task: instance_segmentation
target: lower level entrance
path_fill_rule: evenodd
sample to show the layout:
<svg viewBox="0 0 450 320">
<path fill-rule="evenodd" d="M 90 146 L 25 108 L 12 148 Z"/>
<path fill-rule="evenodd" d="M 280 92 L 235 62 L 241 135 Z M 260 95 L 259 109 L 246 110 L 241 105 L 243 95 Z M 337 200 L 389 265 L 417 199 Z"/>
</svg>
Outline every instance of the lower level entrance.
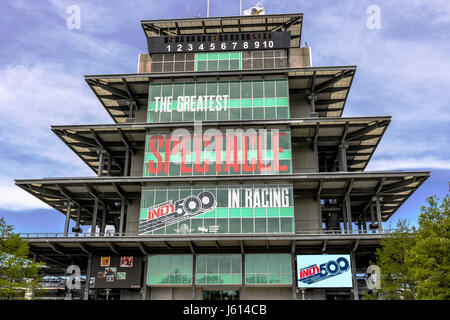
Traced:
<svg viewBox="0 0 450 320">
<path fill-rule="evenodd" d="M 203 300 L 239 300 L 239 291 L 237 290 L 204 290 L 203 293 Z"/>
</svg>

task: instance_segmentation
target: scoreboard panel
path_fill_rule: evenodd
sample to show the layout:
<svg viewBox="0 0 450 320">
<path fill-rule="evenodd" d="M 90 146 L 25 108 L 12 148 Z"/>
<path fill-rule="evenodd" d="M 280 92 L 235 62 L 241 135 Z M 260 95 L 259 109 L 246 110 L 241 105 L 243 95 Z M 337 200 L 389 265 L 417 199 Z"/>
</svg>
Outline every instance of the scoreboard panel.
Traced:
<svg viewBox="0 0 450 320">
<path fill-rule="evenodd" d="M 290 48 L 291 35 L 290 31 L 278 31 L 276 32 L 263 32 L 247 33 L 225 34 L 191 35 L 168 36 L 148 37 L 147 40 L 149 54 L 160 53 L 174 53 L 197 52 L 210 52 L 235 51 L 277 49 Z"/>
</svg>

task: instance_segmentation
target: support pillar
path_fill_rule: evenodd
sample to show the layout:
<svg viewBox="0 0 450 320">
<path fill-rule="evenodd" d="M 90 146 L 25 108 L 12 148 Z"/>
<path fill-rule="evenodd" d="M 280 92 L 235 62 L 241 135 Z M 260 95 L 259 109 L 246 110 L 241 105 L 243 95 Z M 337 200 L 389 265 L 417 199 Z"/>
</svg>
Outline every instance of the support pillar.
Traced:
<svg viewBox="0 0 450 320">
<path fill-rule="evenodd" d="M 366 215 L 366 211 L 364 211 L 362 215 L 363 232 L 364 233 L 366 234 L 367 232 L 367 224 Z"/>
<path fill-rule="evenodd" d="M 129 169 L 130 153 L 130 149 L 128 146 L 126 149 L 125 155 L 124 172 L 124 176 L 129 176 Z"/>
<path fill-rule="evenodd" d="M 95 197 L 94 204 L 94 210 L 92 218 L 91 229 L 91 236 L 95 236 L 97 223 L 98 207 L 98 199 L 99 198 Z"/>
<path fill-rule="evenodd" d="M 341 205 L 341 209 L 343 218 L 343 225 L 345 233 L 347 233 L 348 229 L 347 219 L 345 200 L 345 198 Z"/>
<path fill-rule="evenodd" d="M 245 254 L 243 253 L 241 253 L 241 279 L 242 279 L 240 296 L 240 300 L 246 300 L 246 290 L 245 279 L 246 275 L 245 260 Z"/>
<path fill-rule="evenodd" d="M 312 117 L 318 117 L 318 114 L 316 112 L 315 104 L 317 97 L 314 92 L 311 92 L 311 93 L 308 97 L 310 104 L 310 112 L 309 116 Z"/>
<path fill-rule="evenodd" d="M 382 233 L 382 224 L 381 209 L 380 202 L 380 198 L 377 194 L 376 199 L 376 208 L 377 214 L 378 228 L 378 232 L 381 233 Z"/>
<path fill-rule="evenodd" d="M 102 215 L 100 231 L 100 235 L 101 235 L 105 236 L 106 222 L 106 215 L 107 209 L 105 203 L 102 207 Z"/>
<path fill-rule="evenodd" d="M 91 274 L 92 256 L 92 254 L 89 254 L 88 257 L 87 270 L 86 275 L 86 279 L 84 296 L 84 300 L 88 300 L 89 292 L 89 286 Z"/>
<path fill-rule="evenodd" d="M 196 264 L 197 256 L 194 252 L 193 254 L 193 267 L 192 284 L 192 300 L 196 300 Z"/>
<path fill-rule="evenodd" d="M 342 143 L 339 147 L 339 152 L 338 150 L 339 158 L 339 171 L 345 172 L 347 171 L 347 167 L 346 150 L 346 146 L 343 144 Z"/>
<path fill-rule="evenodd" d="M 346 193 L 345 198 L 345 204 L 347 216 L 348 229 L 349 233 L 352 233 L 352 215 L 351 208 L 350 197 L 348 193 Z"/>
<path fill-rule="evenodd" d="M 100 149 L 99 152 L 99 156 L 98 173 L 98 177 L 103 176 L 104 159 L 104 153 L 103 149 Z"/>
<path fill-rule="evenodd" d="M 143 266 L 144 267 L 143 274 L 143 281 L 141 295 L 142 293 L 142 300 L 146 300 L 147 294 L 147 279 L 148 261 L 148 255 L 144 255 L 146 256 L 143 256 L 144 261 Z"/>
<path fill-rule="evenodd" d="M 80 224 L 81 212 L 81 208 L 82 207 L 78 206 L 77 211 L 76 222 L 76 226 L 75 226 L 77 229 L 77 231 L 79 227 L 80 229 Z M 78 232 L 76 232 L 75 234 L 76 238 L 78 236 Z"/>
<path fill-rule="evenodd" d="M 110 155 L 108 156 L 107 167 L 107 176 L 111 176 L 111 169 L 112 159 Z"/>
<path fill-rule="evenodd" d="M 70 199 L 68 199 L 67 204 L 66 212 L 65 223 L 64 232 L 64 236 L 68 236 L 68 233 L 70 221 L 71 203 Z"/>
<path fill-rule="evenodd" d="M 317 203 L 318 211 L 318 215 L 319 231 L 322 232 L 323 230 L 322 222 L 323 224 L 322 217 L 322 210 L 321 197 L 319 196 L 318 195 L 316 199 Z"/>
<path fill-rule="evenodd" d="M 291 257 L 292 275 L 292 300 L 296 300 L 297 298 L 297 281 L 296 277 L 297 273 L 296 268 L 296 257 L 295 253 L 291 253 Z"/>
<path fill-rule="evenodd" d="M 120 219 L 119 224 L 119 236 L 122 236 L 123 234 L 124 221 L 125 205 L 125 200 L 122 200 L 121 203 Z"/>
<path fill-rule="evenodd" d="M 369 204 L 370 209 L 371 223 L 372 226 L 376 225 L 375 224 L 375 218 L 373 204 L 372 200 L 370 200 L 370 206 Z M 372 233 L 375 233 L 375 229 L 372 228 Z"/>
<path fill-rule="evenodd" d="M 351 266 L 352 266 L 351 270 L 352 274 L 353 292 L 353 296 L 354 300 L 359 300 L 359 295 L 357 282 L 356 273 L 356 265 L 355 252 L 353 251 L 350 252 Z"/>
<path fill-rule="evenodd" d="M 319 173 L 319 166 L 318 147 L 318 143 L 316 142 L 314 142 L 313 145 L 314 158 L 315 166 L 315 172 Z"/>
</svg>

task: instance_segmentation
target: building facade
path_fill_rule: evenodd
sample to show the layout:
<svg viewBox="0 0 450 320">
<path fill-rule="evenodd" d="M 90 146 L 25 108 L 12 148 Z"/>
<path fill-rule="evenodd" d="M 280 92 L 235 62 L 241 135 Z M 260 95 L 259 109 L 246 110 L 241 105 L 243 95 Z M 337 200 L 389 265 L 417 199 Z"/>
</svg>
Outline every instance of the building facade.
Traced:
<svg viewBox="0 0 450 320">
<path fill-rule="evenodd" d="M 79 266 L 86 284 L 72 296 L 87 299 L 357 299 L 365 286 L 363 276 L 384 233 L 382 225 L 429 176 L 429 172 L 368 172 L 364 171 L 391 120 L 389 116 L 344 118 L 342 114 L 357 66 L 312 67 L 310 47 L 301 47 L 302 14 L 274 15 L 140 21 L 148 43 L 148 53 L 139 55 L 137 74 L 85 75 L 85 80 L 113 120 L 114 124 L 52 126 L 52 131 L 96 173 L 93 177 L 16 180 L 17 185 L 64 214 L 66 218 L 60 234 L 25 234 L 33 257 L 47 264 L 46 276 L 61 275 L 70 264 Z"/>
</svg>

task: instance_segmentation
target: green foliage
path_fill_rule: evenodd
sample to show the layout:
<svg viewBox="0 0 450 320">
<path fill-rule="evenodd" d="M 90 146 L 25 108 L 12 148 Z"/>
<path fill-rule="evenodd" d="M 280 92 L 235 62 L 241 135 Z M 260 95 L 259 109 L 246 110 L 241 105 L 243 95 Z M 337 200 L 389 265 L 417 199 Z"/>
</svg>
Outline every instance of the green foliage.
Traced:
<svg viewBox="0 0 450 320">
<path fill-rule="evenodd" d="M 43 267 L 43 264 L 34 262 L 28 258 L 29 250 L 28 243 L 20 238 L 18 234 L 13 233 L 13 227 L 6 224 L 4 218 L 0 218 L 0 299 L 24 299 L 26 291 L 31 292 L 36 288 L 37 284 L 40 279 L 37 274 L 39 269 Z"/>
<path fill-rule="evenodd" d="M 450 300 L 450 269 L 449 265 L 450 245 L 450 222 L 449 195 L 448 193 L 439 205 L 436 196 L 427 198 L 428 206 L 421 207 L 421 214 L 418 221 L 419 225 L 415 246 L 408 251 L 406 262 L 414 276 L 417 282 L 417 299 L 432 300 Z"/>
<path fill-rule="evenodd" d="M 381 246 L 376 252 L 376 264 L 380 267 L 382 275 L 381 282 L 381 289 L 363 296 L 367 300 L 378 296 L 383 299 L 394 300 L 402 299 L 407 300 L 450 300 L 450 272 L 449 265 L 450 231 L 449 192 L 439 205 L 439 199 L 434 196 L 427 198 L 427 206 L 422 206 L 418 222 L 418 229 L 410 228 L 405 220 L 399 221 L 395 231 L 382 239 Z"/>
<path fill-rule="evenodd" d="M 399 220 L 396 227 L 395 231 L 391 232 L 388 237 L 384 237 L 381 241 L 381 248 L 378 248 L 376 252 L 377 264 L 380 268 L 382 273 L 381 284 L 381 288 L 378 293 L 383 299 L 394 300 L 410 300 L 414 299 L 416 292 L 416 283 L 414 279 L 413 274 L 405 262 L 408 250 L 415 245 L 415 231 L 414 227 L 410 228 L 406 220 Z"/>
</svg>

